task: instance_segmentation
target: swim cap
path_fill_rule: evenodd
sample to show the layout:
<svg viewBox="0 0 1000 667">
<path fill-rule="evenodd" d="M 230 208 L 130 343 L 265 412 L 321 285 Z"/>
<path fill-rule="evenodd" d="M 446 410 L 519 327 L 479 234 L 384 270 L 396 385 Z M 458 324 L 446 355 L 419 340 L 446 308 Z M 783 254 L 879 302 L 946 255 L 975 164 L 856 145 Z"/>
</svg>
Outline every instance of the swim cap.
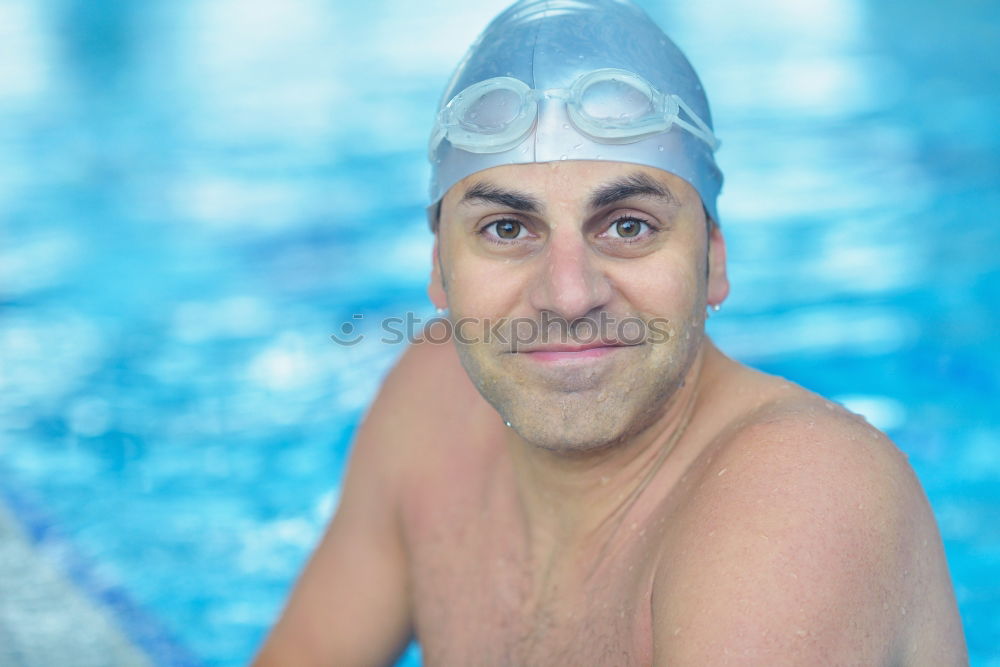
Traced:
<svg viewBox="0 0 1000 667">
<path fill-rule="evenodd" d="M 470 174 L 499 165 L 563 160 L 609 160 L 650 166 L 678 175 L 694 187 L 712 219 L 717 221 L 716 201 L 723 179 L 713 155 L 719 144 L 713 133 L 708 103 L 698 77 L 682 52 L 642 10 L 627 0 L 520 0 L 496 17 L 471 46 L 454 73 L 441 100 L 428 151 L 432 166 L 429 214 L 451 186 Z"/>
</svg>

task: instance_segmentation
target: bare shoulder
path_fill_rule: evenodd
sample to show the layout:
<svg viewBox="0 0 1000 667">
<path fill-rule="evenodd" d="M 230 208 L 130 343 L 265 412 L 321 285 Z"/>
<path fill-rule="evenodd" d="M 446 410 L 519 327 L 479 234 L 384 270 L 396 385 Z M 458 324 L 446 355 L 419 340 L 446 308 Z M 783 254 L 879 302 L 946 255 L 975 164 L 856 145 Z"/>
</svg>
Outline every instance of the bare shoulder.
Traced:
<svg viewBox="0 0 1000 667">
<path fill-rule="evenodd" d="M 451 343 L 435 343 L 419 340 L 409 346 L 384 381 L 378 400 L 397 411 L 399 416 L 410 419 L 429 420 L 440 417 L 455 408 L 455 401 L 470 400 L 476 392 L 460 363 L 457 353 Z"/>
<path fill-rule="evenodd" d="M 713 664 L 730 659 L 749 660 L 751 664 L 854 664 L 965 665 L 964 641 L 939 535 L 931 509 L 907 458 L 887 437 L 856 414 L 794 385 L 785 384 L 774 398 L 738 417 L 702 454 L 691 470 L 691 479 L 665 545 L 653 593 L 659 664 Z"/>
<path fill-rule="evenodd" d="M 385 472 L 398 506 L 421 506 L 436 499 L 443 478 L 452 477 L 449 487 L 456 487 L 455 477 L 471 484 L 476 472 L 485 465 L 481 457 L 493 439 L 487 432 L 489 422 L 499 421 L 492 409 L 480 395 L 463 368 L 453 344 L 417 341 L 406 350 L 387 377 L 359 432 L 356 449 L 367 448 L 367 452 L 357 452 L 355 456 L 376 459 Z"/>
<path fill-rule="evenodd" d="M 337 511 L 295 585 L 284 610 L 257 657 L 254 665 L 296 665 L 319 664 L 358 665 L 392 664 L 412 634 L 414 621 L 408 553 L 400 520 L 405 501 L 405 488 L 432 432 L 432 425 L 455 407 L 446 397 L 452 390 L 454 369 L 446 346 L 415 344 L 406 350 L 387 377 L 357 432 L 346 472 Z"/>
<path fill-rule="evenodd" d="M 363 428 L 380 431 L 378 440 L 385 447 L 392 447 L 394 457 L 406 457 L 407 451 L 420 449 L 424 440 L 443 424 L 453 423 L 469 412 L 470 407 L 481 402 L 481 398 L 462 367 L 452 343 L 439 344 L 418 340 L 407 348 L 383 382 L 380 392 L 365 418 Z"/>
</svg>

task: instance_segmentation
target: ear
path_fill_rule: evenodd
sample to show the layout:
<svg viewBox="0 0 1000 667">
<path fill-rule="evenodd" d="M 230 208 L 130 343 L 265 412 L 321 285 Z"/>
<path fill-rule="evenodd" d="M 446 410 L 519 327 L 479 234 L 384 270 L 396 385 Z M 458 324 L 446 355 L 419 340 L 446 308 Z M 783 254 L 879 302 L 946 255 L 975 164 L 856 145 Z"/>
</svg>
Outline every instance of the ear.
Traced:
<svg viewBox="0 0 1000 667">
<path fill-rule="evenodd" d="M 435 234 L 435 238 L 432 256 L 432 268 L 430 280 L 427 291 L 429 298 L 436 308 L 443 309 L 447 309 L 447 296 L 445 291 L 441 274 L 439 254 L 439 244 L 437 234 Z"/>
<path fill-rule="evenodd" d="M 721 230 L 717 225 L 713 225 L 709 238 L 709 249 L 708 256 L 709 264 L 707 298 L 707 304 L 711 306 L 719 305 L 727 298 L 730 288 L 726 270 L 726 251 L 725 242 Z"/>
</svg>

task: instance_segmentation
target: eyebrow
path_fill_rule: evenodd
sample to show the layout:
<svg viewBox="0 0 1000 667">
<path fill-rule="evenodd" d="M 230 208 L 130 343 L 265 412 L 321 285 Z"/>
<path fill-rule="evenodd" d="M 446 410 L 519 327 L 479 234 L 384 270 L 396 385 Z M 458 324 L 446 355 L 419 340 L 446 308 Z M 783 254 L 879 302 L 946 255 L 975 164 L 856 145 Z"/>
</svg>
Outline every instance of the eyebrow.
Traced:
<svg viewBox="0 0 1000 667">
<path fill-rule="evenodd" d="M 592 191 L 588 201 L 588 207 L 593 211 L 626 199 L 641 197 L 662 199 L 674 204 L 679 203 L 673 193 L 662 184 L 642 172 L 636 172 L 605 184 Z M 487 182 L 477 182 L 465 193 L 460 203 L 479 204 L 493 204 L 528 213 L 539 213 L 545 208 L 536 197 L 526 193 L 504 189 Z"/>
<path fill-rule="evenodd" d="M 478 182 L 471 187 L 462 198 L 461 203 L 491 203 L 523 212 L 534 213 L 540 212 L 543 208 L 539 201 L 533 196 L 515 191 L 502 189 L 494 185 L 483 182 Z"/>
<path fill-rule="evenodd" d="M 662 184 L 642 172 L 635 172 L 631 174 L 601 186 L 593 191 L 589 200 L 589 206 L 591 210 L 599 209 L 626 199 L 640 197 L 662 199 L 674 204 L 680 203 L 671 191 Z"/>
</svg>

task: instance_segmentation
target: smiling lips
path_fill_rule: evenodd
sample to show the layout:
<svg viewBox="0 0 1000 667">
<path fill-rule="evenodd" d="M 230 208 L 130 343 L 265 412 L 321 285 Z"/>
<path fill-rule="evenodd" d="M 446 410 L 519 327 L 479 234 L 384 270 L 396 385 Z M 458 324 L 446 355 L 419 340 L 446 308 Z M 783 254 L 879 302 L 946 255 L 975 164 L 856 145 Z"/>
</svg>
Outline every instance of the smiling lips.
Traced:
<svg viewBox="0 0 1000 667">
<path fill-rule="evenodd" d="M 599 342 L 589 344 L 579 345 L 551 345 L 528 350 L 518 350 L 517 354 L 523 354 L 526 358 L 539 362 L 552 362 L 597 359 L 629 346 L 616 343 L 610 344 Z"/>
</svg>

